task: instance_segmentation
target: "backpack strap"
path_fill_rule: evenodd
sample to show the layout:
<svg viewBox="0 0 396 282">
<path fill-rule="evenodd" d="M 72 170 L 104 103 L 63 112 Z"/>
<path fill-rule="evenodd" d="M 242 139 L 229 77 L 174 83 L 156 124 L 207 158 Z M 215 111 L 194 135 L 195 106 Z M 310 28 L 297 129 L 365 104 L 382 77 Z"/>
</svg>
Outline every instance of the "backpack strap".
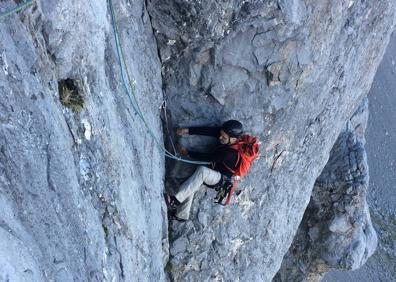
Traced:
<svg viewBox="0 0 396 282">
<path fill-rule="evenodd" d="M 238 180 L 234 179 L 233 184 L 229 192 L 228 191 L 228 195 L 226 201 L 224 205 L 228 205 L 230 203 L 232 195 L 234 192 L 237 186 L 237 181 Z"/>
<path fill-rule="evenodd" d="M 237 150 L 238 157 L 237 155 L 237 160 L 234 166 L 234 167 L 238 167 L 239 164 L 241 160 L 241 154 L 238 149 L 233 146 L 230 147 L 235 150 L 236 152 Z M 232 172 L 233 175 L 235 175 L 236 170 L 231 169 L 230 167 L 223 162 L 221 163 L 231 172 Z"/>
</svg>

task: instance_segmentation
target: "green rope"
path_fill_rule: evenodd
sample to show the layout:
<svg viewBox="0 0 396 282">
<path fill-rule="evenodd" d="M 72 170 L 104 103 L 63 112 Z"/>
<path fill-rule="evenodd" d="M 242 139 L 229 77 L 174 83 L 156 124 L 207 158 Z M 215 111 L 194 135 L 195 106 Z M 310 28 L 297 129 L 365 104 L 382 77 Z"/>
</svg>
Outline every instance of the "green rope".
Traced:
<svg viewBox="0 0 396 282">
<path fill-rule="evenodd" d="M 129 100 L 135 112 L 141 120 L 147 129 L 147 131 L 153 139 L 160 150 L 164 153 L 166 157 L 176 160 L 192 164 L 203 165 L 207 165 L 212 164 L 209 162 L 193 161 L 184 159 L 174 155 L 165 148 L 163 146 L 159 140 L 158 140 L 148 124 L 140 108 L 133 90 L 135 89 L 131 81 L 126 62 L 125 62 L 123 49 L 120 43 L 117 22 L 113 7 L 112 0 L 108 0 L 111 16 L 114 36 L 118 60 L 121 72 L 121 76 L 123 83 L 125 89 Z M 124 68 L 127 75 L 128 84 L 126 81 L 124 73 Z"/>
<path fill-rule="evenodd" d="M 0 19 L 4 18 L 19 11 L 24 9 L 33 4 L 34 0 L 29 0 L 29 1 L 21 3 L 21 4 L 14 8 L 2 13 L 0 13 Z"/>
</svg>

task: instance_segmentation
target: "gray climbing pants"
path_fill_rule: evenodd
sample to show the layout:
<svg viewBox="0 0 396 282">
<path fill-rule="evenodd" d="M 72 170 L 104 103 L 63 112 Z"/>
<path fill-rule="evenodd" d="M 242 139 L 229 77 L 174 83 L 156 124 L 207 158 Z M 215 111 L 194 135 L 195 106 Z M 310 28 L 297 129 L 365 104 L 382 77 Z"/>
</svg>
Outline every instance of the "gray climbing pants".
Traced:
<svg viewBox="0 0 396 282">
<path fill-rule="evenodd" d="M 184 182 L 180 187 L 179 192 L 175 194 L 176 199 L 181 203 L 177 210 L 176 215 L 178 218 L 187 220 L 189 217 L 191 207 L 193 200 L 194 194 L 200 189 L 203 184 L 214 185 L 218 183 L 221 179 L 221 175 L 219 172 L 203 166 L 199 166 L 193 175 Z"/>
</svg>

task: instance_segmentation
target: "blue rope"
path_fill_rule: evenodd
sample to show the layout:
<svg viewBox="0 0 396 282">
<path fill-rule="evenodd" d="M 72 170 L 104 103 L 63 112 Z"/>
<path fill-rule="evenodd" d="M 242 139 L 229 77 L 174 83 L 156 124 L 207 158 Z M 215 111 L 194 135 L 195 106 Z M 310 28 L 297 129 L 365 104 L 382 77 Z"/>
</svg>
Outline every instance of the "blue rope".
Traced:
<svg viewBox="0 0 396 282">
<path fill-rule="evenodd" d="M 33 4 L 34 0 L 31 0 L 24 2 L 14 8 L 9 10 L 2 13 L 0 13 L 0 19 L 4 18 L 21 10 L 25 8 L 26 8 L 32 4 Z"/>
<path fill-rule="evenodd" d="M 198 165 L 207 165 L 212 164 L 209 162 L 193 161 L 184 159 L 174 155 L 165 148 L 163 146 L 156 137 L 154 133 L 151 129 L 146 120 L 140 108 L 133 90 L 134 88 L 132 85 L 127 66 L 124 57 L 124 53 L 119 38 L 119 34 L 115 15 L 113 7 L 112 0 L 108 0 L 111 15 L 113 31 L 114 35 L 117 54 L 118 61 L 120 68 L 122 81 L 129 100 L 135 112 L 139 117 L 142 121 L 146 127 L 149 134 L 153 139 L 159 148 L 165 155 L 167 157 L 175 160 Z M 124 67 L 128 77 L 128 83 L 126 81 L 124 71 Z M 129 88 L 128 86 L 129 82 Z"/>
</svg>

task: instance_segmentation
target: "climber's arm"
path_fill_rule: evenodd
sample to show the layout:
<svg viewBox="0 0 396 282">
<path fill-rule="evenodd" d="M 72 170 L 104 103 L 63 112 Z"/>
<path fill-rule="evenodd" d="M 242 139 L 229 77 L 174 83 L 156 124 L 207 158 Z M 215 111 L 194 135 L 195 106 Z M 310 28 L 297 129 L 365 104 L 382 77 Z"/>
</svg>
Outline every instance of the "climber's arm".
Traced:
<svg viewBox="0 0 396 282">
<path fill-rule="evenodd" d="M 188 156 L 193 159 L 200 161 L 211 162 L 213 159 L 213 155 L 209 153 L 205 153 L 192 151 L 188 151 Z"/>
<path fill-rule="evenodd" d="M 176 133 L 181 136 L 190 135 L 198 135 L 209 136 L 217 138 L 221 135 L 220 134 L 221 127 L 191 127 L 187 128 L 181 128 L 177 129 Z"/>
</svg>

